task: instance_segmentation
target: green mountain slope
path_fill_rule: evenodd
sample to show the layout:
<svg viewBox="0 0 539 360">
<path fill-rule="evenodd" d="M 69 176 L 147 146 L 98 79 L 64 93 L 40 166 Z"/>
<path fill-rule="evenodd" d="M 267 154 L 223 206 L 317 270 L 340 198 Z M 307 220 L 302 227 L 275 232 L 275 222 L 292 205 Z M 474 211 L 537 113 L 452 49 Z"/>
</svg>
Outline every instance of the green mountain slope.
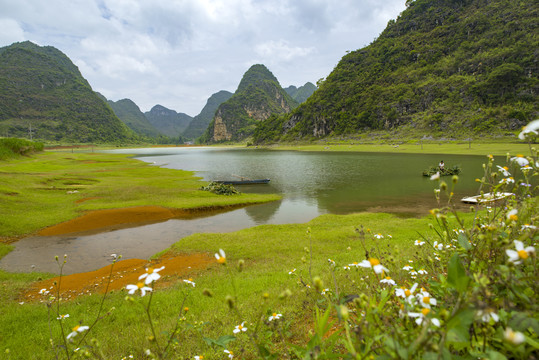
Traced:
<svg viewBox="0 0 539 360">
<path fill-rule="evenodd" d="M 234 95 L 219 106 L 212 121 L 205 132 L 200 138 L 201 142 L 238 141 L 251 136 L 257 123 L 268 118 L 273 114 L 288 113 L 297 106 L 296 102 L 284 91 L 275 77 L 264 65 L 256 64 L 251 67 L 244 75 Z"/>
<path fill-rule="evenodd" d="M 101 100 L 68 57 L 54 47 L 41 47 L 30 42 L 14 43 L 7 47 L 0 48 L 0 134 L 4 136 L 19 137 L 28 137 L 30 128 L 34 139 L 74 142 L 116 142 L 129 141 L 136 138 L 135 134 L 120 121 L 109 106 Z"/>
<path fill-rule="evenodd" d="M 154 127 L 162 134 L 169 137 L 177 137 L 184 131 L 193 119 L 192 117 L 186 114 L 177 112 L 160 105 L 156 105 L 148 112 L 144 113 L 150 124 Z"/>
<path fill-rule="evenodd" d="M 306 101 L 317 89 L 317 87 L 313 84 L 311 82 L 307 82 L 305 85 L 301 86 L 298 88 L 295 86 L 290 86 L 284 89 L 298 104 L 300 104 Z"/>
<path fill-rule="evenodd" d="M 198 115 L 193 118 L 187 129 L 182 133 L 185 138 L 195 139 L 201 136 L 207 128 L 213 118 L 217 109 L 221 104 L 229 99 L 233 94 L 227 91 L 222 90 L 214 94 L 208 99 L 206 104 Z"/>
<path fill-rule="evenodd" d="M 107 101 L 120 120 L 136 133 L 140 135 L 155 138 L 161 135 L 161 134 L 148 120 L 137 105 L 131 99 L 123 99 L 116 102 L 109 100 Z"/>
<path fill-rule="evenodd" d="M 255 134 L 255 142 L 262 142 L 345 134 L 357 134 L 374 130 L 398 130 L 405 134 L 462 137 L 487 134 L 491 136 L 508 135 L 538 116 L 538 35 L 539 2 L 505 0 L 417 0 L 408 2 L 409 6 L 396 21 L 390 21 L 381 35 L 367 47 L 345 55 L 315 93 L 289 116 L 272 118 L 268 123 L 260 124 Z"/>
</svg>

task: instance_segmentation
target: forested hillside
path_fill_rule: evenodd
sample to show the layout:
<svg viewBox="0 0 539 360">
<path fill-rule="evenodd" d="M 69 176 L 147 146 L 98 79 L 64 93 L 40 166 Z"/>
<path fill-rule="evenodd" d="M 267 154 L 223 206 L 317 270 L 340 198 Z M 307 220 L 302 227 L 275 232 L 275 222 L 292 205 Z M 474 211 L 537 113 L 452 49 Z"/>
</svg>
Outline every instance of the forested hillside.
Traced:
<svg viewBox="0 0 539 360">
<path fill-rule="evenodd" d="M 275 76 L 262 64 L 255 64 L 243 76 L 238 88 L 232 97 L 219 106 L 212 121 L 199 141 L 204 142 L 237 141 L 251 136 L 257 123 L 268 118 L 273 114 L 287 113 L 297 106 L 296 102 L 283 90 Z"/>
<path fill-rule="evenodd" d="M 302 138 L 315 138 L 340 135 L 356 135 L 375 130 L 390 130 L 413 136 L 432 136 L 436 137 L 505 136 L 511 135 L 529 121 L 538 117 L 538 56 L 539 42 L 538 33 L 539 3 L 535 1 L 503 0 L 408 0 L 408 7 L 396 21 L 391 20 L 381 35 L 368 46 L 345 55 L 312 96 L 290 114 L 271 118 L 259 124 L 254 134 L 255 142 L 259 143 Z"/>
<path fill-rule="evenodd" d="M 162 134 L 169 137 L 178 137 L 188 126 L 193 119 L 192 117 L 186 114 L 177 112 L 160 105 L 156 105 L 148 112 L 144 113 L 149 122 Z"/>
<path fill-rule="evenodd" d="M 201 136 L 207 128 L 213 118 L 214 114 L 217 109 L 221 104 L 229 99 L 233 94 L 227 91 L 223 90 L 214 94 L 208 99 L 206 104 L 199 114 L 193 118 L 186 130 L 182 133 L 185 138 L 195 139 Z"/>
<path fill-rule="evenodd" d="M 298 104 L 300 104 L 306 101 L 314 92 L 317 88 L 315 85 L 308 81 L 305 85 L 301 86 L 298 88 L 295 86 L 290 86 L 284 89 Z"/>
<path fill-rule="evenodd" d="M 152 138 L 156 138 L 162 135 L 148 120 L 137 105 L 131 99 L 122 99 L 118 101 L 107 100 L 107 102 L 121 121 L 125 124 L 132 130 L 139 135 Z"/>
<path fill-rule="evenodd" d="M 106 142 L 110 143 L 136 140 L 136 135 L 116 117 L 111 108 L 101 100 L 68 57 L 54 47 L 41 47 L 30 42 L 23 42 L 0 48 L 0 135 L 12 137 L 29 137 L 34 139 L 73 142 Z"/>
</svg>

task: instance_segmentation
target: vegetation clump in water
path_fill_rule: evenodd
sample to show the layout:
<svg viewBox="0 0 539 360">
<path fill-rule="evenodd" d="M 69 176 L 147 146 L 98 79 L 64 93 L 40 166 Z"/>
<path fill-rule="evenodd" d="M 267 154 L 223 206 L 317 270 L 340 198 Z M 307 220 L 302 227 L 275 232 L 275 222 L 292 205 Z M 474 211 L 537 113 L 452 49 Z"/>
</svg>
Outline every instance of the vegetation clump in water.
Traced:
<svg viewBox="0 0 539 360">
<path fill-rule="evenodd" d="M 240 192 L 230 184 L 225 184 L 217 182 L 212 181 L 206 186 L 201 187 L 200 190 L 207 191 L 220 195 L 233 195 L 240 194 Z"/>
<path fill-rule="evenodd" d="M 441 177 L 442 176 L 458 175 L 461 173 L 461 169 L 458 165 L 454 165 L 454 166 L 447 168 L 441 169 L 437 166 L 432 166 L 428 169 L 423 171 L 423 176 L 430 176 L 434 175 L 439 172 Z"/>
</svg>

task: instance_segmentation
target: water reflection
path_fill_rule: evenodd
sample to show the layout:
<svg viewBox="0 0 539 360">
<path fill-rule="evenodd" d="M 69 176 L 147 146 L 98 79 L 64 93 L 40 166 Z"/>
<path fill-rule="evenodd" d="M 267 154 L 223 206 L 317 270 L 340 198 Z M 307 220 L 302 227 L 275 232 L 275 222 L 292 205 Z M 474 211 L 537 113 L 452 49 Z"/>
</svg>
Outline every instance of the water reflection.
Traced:
<svg viewBox="0 0 539 360">
<path fill-rule="evenodd" d="M 112 151 L 133 154 L 139 159 L 163 167 L 193 171 L 205 180 L 234 179 L 234 174 L 251 178 L 271 178 L 270 185 L 253 185 L 239 187 L 242 192 L 282 193 L 283 199 L 279 201 L 185 219 L 174 219 L 132 228 L 112 228 L 100 233 L 89 233 L 60 237 L 32 237 L 23 239 L 15 244 L 15 249 L 0 261 L 0 267 L 13 271 L 42 271 L 57 272 L 54 256 L 68 254 L 69 260 L 65 268 L 65 273 L 93 270 L 110 263 L 112 253 L 122 254 L 124 258 L 146 258 L 170 246 L 181 238 L 194 233 L 209 232 L 228 232 L 263 224 L 305 223 L 319 215 L 327 213 L 342 214 L 363 211 L 382 211 L 410 216 L 425 215 L 430 208 L 437 206 L 432 192 L 436 184 L 420 174 L 423 170 L 439 162 L 441 155 L 407 154 L 309 152 L 205 148 L 120 149 Z M 446 166 L 459 165 L 463 172 L 455 192 L 455 198 L 475 194 L 477 190 L 477 184 L 474 179 L 482 176 L 482 164 L 486 158 L 473 156 L 443 155 Z"/>
</svg>

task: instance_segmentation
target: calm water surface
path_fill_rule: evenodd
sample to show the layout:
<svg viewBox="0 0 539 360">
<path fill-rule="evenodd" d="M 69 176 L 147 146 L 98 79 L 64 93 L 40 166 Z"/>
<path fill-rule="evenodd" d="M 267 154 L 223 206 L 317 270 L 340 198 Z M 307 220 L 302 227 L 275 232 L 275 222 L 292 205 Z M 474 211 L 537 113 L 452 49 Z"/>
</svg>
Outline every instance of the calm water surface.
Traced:
<svg viewBox="0 0 539 360">
<path fill-rule="evenodd" d="M 110 263 L 112 253 L 122 254 L 123 258 L 146 258 L 166 248 L 182 237 L 199 232 L 227 232 L 262 224 L 304 223 L 321 214 L 345 214 L 363 211 L 379 211 L 396 213 L 402 216 L 421 216 L 436 205 L 433 193 L 436 183 L 421 175 L 423 170 L 443 159 L 447 166 L 458 165 L 463 169 L 458 185 L 455 190 L 456 198 L 476 194 L 479 188 L 474 179 L 482 176 L 482 165 L 486 157 L 476 156 L 371 153 L 271 151 L 266 149 L 178 148 L 126 149 L 111 152 L 134 154 L 135 158 L 166 168 L 190 170 L 205 180 L 235 180 L 237 175 L 254 179 L 271 178 L 270 184 L 238 187 L 243 192 L 276 193 L 283 195 L 283 200 L 266 204 L 250 206 L 226 212 L 207 214 L 200 218 L 187 220 L 177 219 L 126 229 L 112 229 L 97 234 L 83 233 L 70 236 L 38 237 L 25 238 L 15 244 L 15 249 L 0 261 L 0 267 L 12 271 L 42 271 L 57 272 L 54 256 L 68 254 L 69 261 L 64 269 L 66 273 L 94 270 Z"/>
</svg>

